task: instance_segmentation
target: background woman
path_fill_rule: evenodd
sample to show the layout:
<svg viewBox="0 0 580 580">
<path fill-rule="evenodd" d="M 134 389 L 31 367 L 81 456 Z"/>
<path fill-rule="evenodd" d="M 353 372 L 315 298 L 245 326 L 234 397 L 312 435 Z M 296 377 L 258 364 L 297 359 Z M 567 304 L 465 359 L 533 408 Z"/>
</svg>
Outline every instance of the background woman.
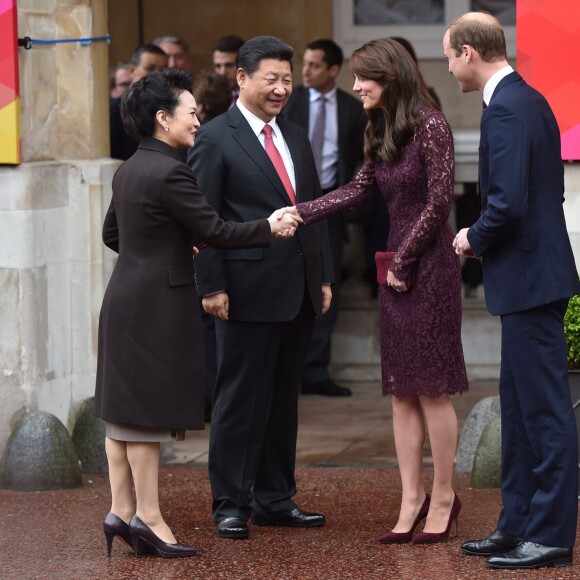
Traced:
<svg viewBox="0 0 580 580">
<path fill-rule="evenodd" d="M 182 70 L 170 69 L 148 76 L 133 84 L 124 98 L 121 108 L 125 128 L 141 140 L 137 152 L 120 167 L 113 180 L 113 197 L 105 219 L 103 237 L 105 244 L 120 254 L 105 294 L 100 317 L 95 414 L 106 421 L 106 447 L 113 504 L 104 524 L 109 554 L 115 535 L 132 544 L 136 554 L 154 552 L 165 557 L 190 556 L 196 554 L 193 547 L 178 543 L 161 515 L 158 496 L 158 473 L 160 441 L 183 438 L 185 429 L 203 429 L 203 353 L 200 311 L 192 262 L 192 248 L 195 241 L 218 247 L 268 247 L 273 233 L 283 238 L 292 234 L 296 222 L 273 214 L 270 218 L 237 224 L 221 220 L 200 191 L 189 167 L 180 161 L 178 149 L 192 147 L 199 124 L 190 75 Z M 135 488 L 136 507 L 132 495 L 132 480 Z"/>
<path fill-rule="evenodd" d="M 460 511 L 460 503 L 452 488 L 452 478 L 457 439 L 457 419 L 449 395 L 466 391 L 468 387 L 461 343 L 461 288 L 459 262 L 452 248 L 453 237 L 447 221 L 452 202 L 454 179 L 454 158 L 452 133 L 444 116 L 435 106 L 412 58 L 398 42 L 388 39 L 370 41 L 352 54 L 351 65 L 355 80 L 353 90 L 358 93 L 369 118 L 365 136 L 366 163 L 351 183 L 312 202 L 301 203 L 295 206 L 306 224 L 360 205 L 371 195 L 376 182 L 385 199 L 391 221 L 386 250 L 397 252 L 386 283 L 380 287 L 382 393 L 391 396 L 395 442 L 402 483 L 402 497 L 399 518 L 394 528 L 379 539 L 380 543 L 429 543 L 448 539 L 450 527 Z M 434 465 L 432 496 L 426 494 L 423 479 L 422 452 L 427 429 L 429 435 Z M 424 532 L 413 537 L 414 528 L 426 517 Z M 406 282 L 412 272 L 417 283 L 410 289 Z"/>
</svg>

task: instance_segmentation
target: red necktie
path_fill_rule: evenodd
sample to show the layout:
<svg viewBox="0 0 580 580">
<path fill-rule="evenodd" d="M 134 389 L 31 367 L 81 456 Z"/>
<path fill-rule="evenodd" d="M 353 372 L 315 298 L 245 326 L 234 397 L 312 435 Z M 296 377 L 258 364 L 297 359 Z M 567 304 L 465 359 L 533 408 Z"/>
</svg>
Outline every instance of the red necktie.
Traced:
<svg viewBox="0 0 580 580">
<path fill-rule="evenodd" d="M 292 205 L 296 205 L 296 196 L 289 177 L 285 166 L 281 156 L 273 141 L 272 132 L 272 127 L 266 123 L 262 131 L 265 136 L 265 149 L 273 164 L 280 178 L 291 201 Z"/>
</svg>

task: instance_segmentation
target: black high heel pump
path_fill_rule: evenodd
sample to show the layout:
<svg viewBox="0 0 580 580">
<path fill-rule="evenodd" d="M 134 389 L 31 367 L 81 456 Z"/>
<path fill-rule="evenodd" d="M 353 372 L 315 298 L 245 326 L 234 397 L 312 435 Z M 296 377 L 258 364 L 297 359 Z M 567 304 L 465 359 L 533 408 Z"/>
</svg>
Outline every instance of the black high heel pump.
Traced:
<svg viewBox="0 0 580 580">
<path fill-rule="evenodd" d="M 103 528 L 107 543 L 107 549 L 108 557 L 111 557 L 113 539 L 116 535 L 125 542 L 129 549 L 133 550 L 133 544 L 129 529 L 129 525 L 113 513 L 109 512 L 104 521 Z M 153 553 L 153 552 L 148 545 L 143 545 L 139 553 L 135 552 L 138 555 L 143 555 Z"/>
<path fill-rule="evenodd" d="M 163 541 L 136 515 L 134 515 L 128 526 L 133 545 L 136 556 L 146 548 L 152 550 L 161 556 L 166 558 L 175 557 L 187 557 L 196 555 L 196 549 L 192 546 L 178 543 L 174 544 L 167 543 Z"/>
</svg>

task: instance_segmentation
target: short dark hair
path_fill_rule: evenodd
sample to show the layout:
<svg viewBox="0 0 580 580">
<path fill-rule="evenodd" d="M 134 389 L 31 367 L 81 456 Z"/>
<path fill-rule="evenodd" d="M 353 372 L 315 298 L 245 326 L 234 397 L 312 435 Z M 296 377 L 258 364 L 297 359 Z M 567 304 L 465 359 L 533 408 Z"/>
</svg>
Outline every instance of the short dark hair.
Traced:
<svg viewBox="0 0 580 580">
<path fill-rule="evenodd" d="M 507 60 L 507 56 L 506 43 L 504 31 L 499 20 L 488 13 L 481 13 L 487 15 L 490 19 L 482 20 L 473 16 L 479 13 L 467 13 L 453 20 L 448 27 L 450 47 L 454 50 L 456 57 L 460 55 L 462 46 L 467 45 L 476 50 L 482 60 L 487 63 Z"/>
<path fill-rule="evenodd" d="M 324 54 L 323 60 L 329 68 L 336 65 L 342 66 L 344 59 L 343 51 L 335 42 L 329 39 L 318 39 L 309 43 L 306 48 L 312 50 L 322 50 Z"/>
<path fill-rule="evenodd" d="M 292 71 L 293 65 L 292 61 L 294 54 L 293 49 L 279 38 L 272 36 L 259 36 L 251 39 L 242 45 L 238 53 L 236 60 L 236 67 L 243 69 L 250 77 L 259 68 L 262 60 L 266 59 L 270 59 L 282 61 L 288 61 Z"/>
<path fill-rule="evenodd" d="M 177 105 L 182 91 L 192 91 L 192 76 L 184 70 L 171 68 L 148 75 L 133 83 L 121 100 L 120 110 L 125 130 L 135 138 L 140 139 L 153 136 L 156 128 L 156 112 L 162 109 L 172 116 Z"/>
<path fill-rule="evenodd" d="M 245 41 L 238 36 L 234 35 L 228 35 L 220 38 L 216 43 L 213 50 L 216 51 L 228 53 L 237 53 Z"/>
<path fill-rule="evenodd" d="M 131 59 L 131 63 L 136 66 L 139 65 L 142 54 L 146 53 L 150 53 L 159 55 L 164 56 L 168 55 L 160 48 L 154 44 L 143 44 L 138 47 L 133 53 Z"/>
</svg>

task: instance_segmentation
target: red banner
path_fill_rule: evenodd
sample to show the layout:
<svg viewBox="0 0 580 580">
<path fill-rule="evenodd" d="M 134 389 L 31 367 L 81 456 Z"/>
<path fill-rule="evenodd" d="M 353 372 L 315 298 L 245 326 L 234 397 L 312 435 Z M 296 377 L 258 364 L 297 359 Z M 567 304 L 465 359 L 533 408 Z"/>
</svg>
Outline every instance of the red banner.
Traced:
<svg viewBox="0 0 580 580">
<path fill-rule="evenodd" d="M 549 102 L 559 123 L 562 141 L 562 158 L 566 160 L 580 160 L 580 69 L 578 48 L 580 44 L 580 0 L 517 0 L 517 24 L 516 28 L 517 52 L 517 69 L 527 82 L 543 94 Z"/>
<path fill-rule="evenodd" d="M 16 0 L 0 0 L 0 164 L 20 164 L 20 108 L 19 93 L 18 60 L 17 11 Z"/>
</svg>

